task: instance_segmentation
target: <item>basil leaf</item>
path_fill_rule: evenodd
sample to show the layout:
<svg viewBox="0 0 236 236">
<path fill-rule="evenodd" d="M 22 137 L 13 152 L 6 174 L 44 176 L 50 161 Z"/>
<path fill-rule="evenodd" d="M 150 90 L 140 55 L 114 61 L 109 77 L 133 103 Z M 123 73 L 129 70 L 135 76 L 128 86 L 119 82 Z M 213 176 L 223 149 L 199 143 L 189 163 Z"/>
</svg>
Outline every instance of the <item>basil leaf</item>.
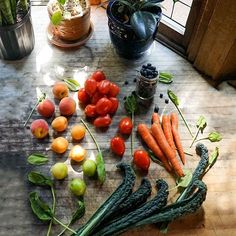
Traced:
<svg viewBox="0 0 236 236">
<path fill-rule="evenodd" d="M 192 172 L 188 170 L 186 171 L 184 171 L 185 176 L 178 178 L 176 182 L 178 187 L 181 187 L 186 188 L 188 186 L 192 179 Z"/>
<path fill-rule="evenodd" d="M 212 142 L 218 142 L 222 140 L 222 138 L 221 134 L 215 131 L 213 132 L 212 132 L 208 135 L 208 139 Z"/>
<path fill-rule="evenodd" d="M 33 165 L 42 165 L 48 162 L 48 157 L 42 154 L 38 154 L 34 153 L 36 154 L 31 154 L 27 159 L 28 163 L 32 164 Z"/>
<path fill-rule="evenodd" d="M 103 153 L 99 152 L 96 157 L 97 171 L 98 179 L 101 184 L 104 183 L 104 182 L 106 178 L 105 166 L 102 154 Z"/>
<path fill-rule="evenodd" d="M 71 224 L 75 223 L 75 221 L 76 221 L 82 217 L 85 213 L 85 206 L 84 202 L 80 201 L 76 202 L 78 203 L 77 209 L 76 210 L 73 214 L 71 221 Z"/>
<path fill-rule="evenodd" d="M 179 100 L 177 96 L 170 90 L 167 91 L 168 96 L 173 103 L 177 106 L 179 105 Z"/>
<path fill-rule="evenodd" d="M 53 25 L 57 25 L 60 24 L 61 20 L 62 22 L 63 17 L 62 13 L 59 9 L 58 11 L 54 12 L 51 17 L 51 21 Z"/>
<path fill-rule="evenodd" d="M 30 205 L 31 203 L 31 208 L 33 212 L 40 220 L 45 221 L 50 221 L 52 218 L 52 211 L 48 205 L 40 199 L 38 194 L 36 193 L 38 192 L 31 192 L 29 195 Z"/>
<path fill-rule="evenodd" d="M 52 187 L 53 183 L 51 179 L 47 177 L 46 177 L 40 173 L 38 172 L 33 171 L 28 174 L 28 179 L 31 183 L 42 186 L 48 186 Z"/>
<path fill-rule="evenodd" d="M 75 92 L 77 92 L 79 90 L 80 86 L 80 85 L 77 81 L 77 80 L 70 78 L 66 78 L 62 80 L 67 84 L 67 88 L 68 87 L 70 91 Z"/>
<path fill-rule="evenodd" d="M 209 164 L 209 168 L 211 168 L 215 163 L 216 162 L 219 155 L 219 149 L 217 146 L 214 151 L 210 154 L 208 164 Z"/>
<path fill-rule="evenodd" d="M 200 116 L 197 121 L 197 126 L 196 124 L 197 128 L 199 128 L 201 132 L 202 134 L 203 132 L 203 131 L 207 125 L 207 124 L 206 120 L 204 116 Z"/>
<path fill-rule="evenodd" d="M 171 74 L 163 72 L 160 72 L 159 78 L 159 82 L 163 83 L 168 84 L 172 83 L 174 81 L 172 80 L 173 76 Z"/>
<path fill-rule="evenodd" d="M 128 96 L 125 101 L 124 104 L 124 106 L 128 114 L 131 114 L 136 112 L 137 110 L 137 98 L 136 96 L 132 94 L 133 95 Z"/>
</svg>

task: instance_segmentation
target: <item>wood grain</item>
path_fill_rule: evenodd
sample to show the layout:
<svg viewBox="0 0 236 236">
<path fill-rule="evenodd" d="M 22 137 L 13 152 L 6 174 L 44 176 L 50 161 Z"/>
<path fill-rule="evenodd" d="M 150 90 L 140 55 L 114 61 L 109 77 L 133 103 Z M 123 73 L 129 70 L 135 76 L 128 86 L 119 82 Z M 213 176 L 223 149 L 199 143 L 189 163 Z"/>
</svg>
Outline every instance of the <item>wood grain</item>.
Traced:
<svg viewBox="0 0 236 236">
<path fill-rule="evenodd" d="M 207 198 L 202 207 L 197 213 L 174 221 L 170 226 L 168 235 L 218 235 L 234 235 L 236 231 L 236 174 L 235 170 L 236 166 L 235 156 L 236 146 L 236 94 L 234 89 L 223 82 L 218 89 L 211 87 L 193 67 L 184 59 L 160 44 L 156 42 L 149 55 L 137 61 L 130 61 L 119 58 L 110 43 L 105 10 L 92 8 L 92 18 L 95 28 L 94 34 L 87 44 L 79 49 L 65 50 L 53 46 L 47 41 L 46 28 L 49 22 L 46 7 L 32 7 L 32 14 L 36 40 L 36 45 L 30 56 L 18 61 L 0 61 L 0 161 L 0 236 L 9 236 L 46 235 L 47 225 L 40 222 L 32 214 L 27 198 L 29 191 L 38 190 L 46 201 L 51 199 L 50 192 L 39 187 L 35 187 L 27 182 L 27 173 L 31 170 L 39 170 L 48 175 L 50 167 L 56 162 L 66 160 L 69 151 L 73 145 L 69 135 L 71 127 L 78 122 L 83 113 L 79 106 L 75 115 L 70 119 L 68 131 L 62 134 L 70 140 L 69 150 L 62 156 L 55 155 L 48 149 L 54 136 L 50 129 L 50 137 L 40 141 L 33 138 L 28 127 L 32 121 L 40 116 L 35 112 L 26 129 L 23 128 L 23 124 L 36 99 L 35 88 L 38 86 L 52 98 L 51 88 L 53 83 L 60 77 L 60 71 L 64 70 L 64 76 L 75 76 L 82 83 L 89 74 L 99 68 L 103 69 L 109 78 L 121 86 L 121 93 L 119 97 L 121 104 L 110 128 L 105 132 L 99 131 L 90 126 L 95 133 L 104 153 L 107 172 L 107 180 L 102 187 L 95 181 L 85 179 L 88 186 L 85 197 L 86 215 L 72 227 L 77 228 L 86 221 L 119 184 L 122 178 L 115 166 L 121 159 L 113 156 L 109 149 L 109 140 L 116 134 L 118 121 L 125 115 L 122 103 L 123 97 L 135 89 L 134 79 L 137 71 L 143 63 L 152 62 L 159 70 L 174 73 L 174 82 L 170 85 L 158 84 L 157 91 L 153 103 L 148 107 L 142 107 L 136 118 L 136 124 L 142 121 L 150 125 L 150 119 L 155 103 L 160 107 L 160 113 L 173 111 L 175 107 L 171 104 L 166 105 L 163 99 L 159 99 L 159 94 L 163 93 L 166 99 L 166 90 L 170 88 L 179 96 L 184 113 L 193 130 L 195 122 L 200 114 L 205 115 L 208 122 L 205 134 L 215 129 L 222 133 L 223 141 L 219 144 L 204 142 L 211 152 L 218 144 L 221 153 L 218 162 L 205 178 L 208 188 Z M 63 222 L 67 222 L 75 207 L 76 198 L 68 192 L 67 187 L 70 178 L 63 181 L 56 181 L 57 209 L 56 214 Z M 181 121 L 179 129 L 185 150 L 194 154 L 192 157 L 188 156 L 186 167 L 193 170 L 197 164 L 199 159 L 196 155 L 194 149 L 188 149 L 192 139 L 184 125 Z M 148 176 L 153 186 L 153 195 L 155 191 L 155 181 L 159 178 L 164 178 L 170 186 L 174 186 L 174 179 L 159 165 L 152 162 Z M 26 163 L 26 157 L 35 151 L 49 155 L 49 164 L 37 168 Z M 142 235 L 151 236 L 161 235 L 156 226 L 150 225 L 142 228 L 134 229 L 124 234 L 136 236 Z M 96 149 L 88 135 L 81 144 L 88 150 L 88 156 L 96 154 Z M 131 161 L 129 137 L 126 142 L 127 150 L 122 160 Z M 141 148 L 142 144 L 137 136 L 135 136 L 135 148 Z M 58 225 L 53 225 L 53 235 L 57 235 L 61 229 Z M 169 198 L 169 202 L 173 202 L 178 195 L 173 191 Z M 137 176 L 137 186 L 142 176 Z M 123 85 L 125 80 L 129 82 L 128 86 Z M 57 106 L 56 115 L 60 114 Z M 73 167 L 77 170 L 81 168 L 77 166 Z"/>
</svg>

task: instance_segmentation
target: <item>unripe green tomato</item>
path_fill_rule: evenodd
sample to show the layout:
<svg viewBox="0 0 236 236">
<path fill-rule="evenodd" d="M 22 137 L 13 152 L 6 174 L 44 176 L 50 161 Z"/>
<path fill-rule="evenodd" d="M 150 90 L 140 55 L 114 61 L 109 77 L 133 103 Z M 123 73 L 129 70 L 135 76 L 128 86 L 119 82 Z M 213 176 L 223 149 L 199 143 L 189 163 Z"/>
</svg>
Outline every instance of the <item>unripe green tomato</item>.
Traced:
<svg viewBox="0 0 236 236">
<path fill-rule="evenodd" d="M 91 160 L 87 160 L 83 163 L 82 170 L 83 168 L 83 173 L 87 176 L 91 177 L 95 175 L 97 166 L 96 165 L 95 161 Z"/>
<path fill-rule="evenodd" d="M 77 196 L 83 196 L 86 190 L 86 186 L 85 182 L 82 179 L 76 178 L 74 179 L 69 183 L 69 187 L 72 193 L 73 193 Z"/>
<path fill-rule="evenodd" d="M 57 163 L 51 167 L 51 172 L 54 178 L 59 180 L 63 179 L 67 176 L 68 172 L 68 168 L 66 164 L 64 163 Z"/>
</svg>

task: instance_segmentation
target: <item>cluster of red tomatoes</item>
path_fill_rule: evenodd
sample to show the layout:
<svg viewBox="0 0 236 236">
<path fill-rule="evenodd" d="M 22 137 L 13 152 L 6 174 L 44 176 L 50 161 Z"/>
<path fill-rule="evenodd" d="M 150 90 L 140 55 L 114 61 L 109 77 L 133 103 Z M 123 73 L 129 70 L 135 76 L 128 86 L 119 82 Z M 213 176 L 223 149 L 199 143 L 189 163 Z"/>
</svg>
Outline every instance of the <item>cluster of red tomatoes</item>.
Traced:
<svg viewBox="0 0 236 236">
<path fill-rule="evenodd" d="M 94 126 L 98 128 L 103 127 L 108 127 L 112 122 L 111 116 L 114 115 L 118 108 L 119 102 L 117 98 L 116 98 L 120 91 L 120 88 L 114 83 L 106 79 L 105 74 L 101 71 L 95 71 L 85 82 L 84 88 L 83 88 L 78 91 L 78 98 L 81 103 L 86 106 L 84 111 L 87 118 L 92 118 Z"/>
</svg>

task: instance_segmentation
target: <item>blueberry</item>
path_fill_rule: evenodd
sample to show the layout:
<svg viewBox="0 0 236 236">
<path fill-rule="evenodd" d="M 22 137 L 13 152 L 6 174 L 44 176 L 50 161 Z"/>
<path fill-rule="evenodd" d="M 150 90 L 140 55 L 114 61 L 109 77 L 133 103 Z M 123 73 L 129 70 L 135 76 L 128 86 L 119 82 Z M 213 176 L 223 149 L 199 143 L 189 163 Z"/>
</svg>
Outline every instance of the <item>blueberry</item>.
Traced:
<svg viewBox="0 0 236 236">
<path fill-rule="evenodd" d="M 158 113 L 159 112 L 159 108 L 158 105 L 155 105 L 154 110 L 155 113 Z"/>
<path fill-rule="evenodd" d="M 165 99 L 165 103 L 168 104 L 169 103 L 169 99 Z"/>
<path fill-rule="evenodd" d="M 150 70 L 155 71 L 156 67 L 152 66 L 151 65 Z"/>
<path fill-rule="evenodd" d="M 127 97 L 126 96 L 122 99 L 125 100 L 126 100 Z"/>
<path fill-rule="evenodd" d="M 147 77 L 147 71 L 144 71 L 143 76 L 146 77 Z"/>
<path fill-rule="evenodd" d="M 152 65 L 153 64 L 149 63 L 148 62 L 147 67 L 151 67 Z"/>
<path fill-rule="evenodd" d="M 137 79 L 135 77 L 133 81 L 135 84 L 137 81 Z"/>
<path fill-rule="evenodd" d="M 163 94 L 161 92 L 160 94 L 160 98 L 163 98 Z"/>
<path fill-rule="evenodd" d="M 127 80 L 123 83 L 126 85 L 130 84 L 129 83 Z"/>
<path fill-rule="evenodd" d="M 148 67 L 145 65 L 143 65 L 142 68 L 145 69 Z"/>
</svg>

